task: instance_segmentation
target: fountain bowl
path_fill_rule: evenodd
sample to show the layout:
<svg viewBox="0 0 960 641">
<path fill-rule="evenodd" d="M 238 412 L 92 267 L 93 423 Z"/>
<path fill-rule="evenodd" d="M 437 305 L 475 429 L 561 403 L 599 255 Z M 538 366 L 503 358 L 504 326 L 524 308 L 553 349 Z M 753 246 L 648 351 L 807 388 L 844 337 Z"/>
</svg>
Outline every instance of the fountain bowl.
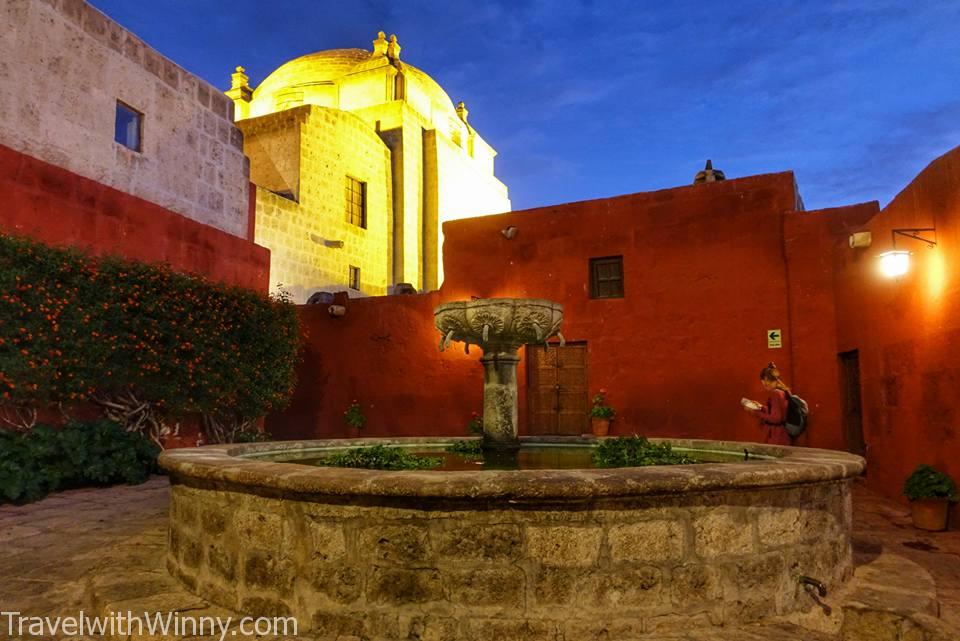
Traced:
<svg viewBox="0 0 960 641">
<path fill-rule="evenodd" d="M 468 351 L 471 344 L 480 346 L 486 351 L 514 352 L 520 345 L 542 343 L 558 333 L 563 317 L 563 306 L 549 300 L 535 299 L 492 298 L 452 302 L 439 305 L 435 310 L 435 325 L 441 334 L 440 350 L 446 349 L 452 341 L 464 342 Z"/>
<path fill-rule="evenodd" d="M 676 626 L 733 626 L 744 622 L 791 619 L 809 613 L 815 604 L 797 579 L 803 575 L 822 581 L 832 593 L 851 577 L 851 483 L 864 470 L 864 459 L 842 452 L 733 442 L 669 440 L 676 448 L 753 454 L 768 460 L 612 469 L 480 471 L 389 471 L 312 467 L 291 462 L 318 448 L 380 444 L 403 445 L 452 442 L 455 438 L 271 442 L 171 450 L 160 455 L 172 485 L 167 568 L 187 588 L 211 602 L 253 616 L 296 616 L 302 629 L 320 635 L 369 638 L 558 639 L 625 638 Z"/>
</svg>

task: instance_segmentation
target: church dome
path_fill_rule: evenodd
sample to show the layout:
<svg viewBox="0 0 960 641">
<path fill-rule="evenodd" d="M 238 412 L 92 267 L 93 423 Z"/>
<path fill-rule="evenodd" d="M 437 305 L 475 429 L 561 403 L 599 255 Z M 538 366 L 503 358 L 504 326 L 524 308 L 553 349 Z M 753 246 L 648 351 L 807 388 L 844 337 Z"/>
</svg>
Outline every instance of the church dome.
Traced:
<svg viewBox="0 0 960 641">
<path fill-rule="evenodd" d="M 263 80 L 254 93 L 255 100 L 263 94 L 274 94 L 302 86 L 335 82 L 348 73 L 359 64 L 370 60 L 372 56 L 371 51 L 352 48 L 350 49 L 335 49 L 317 52 L 305 55 L 284 63 Z"/>
<path fill-rule="evenodd" d="M 389 43 L 381 32 L 373 43 L 373 51 L 355 48 L 326 50 L 312 53 L 288 61 L 269 74 L 253 92 L 249 115 L 253 117 L 304 104 L 351 110 L 360 107 L 389 101 L 393 96 L 373 94 L 387 85 L 370 85 L 369 102 L 365 99 L 359 104 L 353 99 L 344 105 L 342 84 L 353 81 L 346 77 L 379 69 L 388 70 L 394 68 L 404 75 L 405 84 L 404 99 L 428 119 L 438 123 L 456 117 L 456 111 L 450 98 L 440 85 L 425 72 L 399 60 L 400 47 L 393 35 Z"/>
</svg>

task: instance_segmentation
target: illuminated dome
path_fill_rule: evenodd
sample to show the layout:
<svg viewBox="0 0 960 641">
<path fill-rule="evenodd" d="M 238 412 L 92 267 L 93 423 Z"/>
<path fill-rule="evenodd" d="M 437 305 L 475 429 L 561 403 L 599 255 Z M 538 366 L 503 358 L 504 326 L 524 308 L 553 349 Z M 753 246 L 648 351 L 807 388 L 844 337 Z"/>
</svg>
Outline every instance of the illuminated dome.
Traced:
<svg viewBox="0 0 960 641">
<path fill-rule="evenodd" d="M 326 50 L 308 54 L 286 62 L 266 77 L 252 93 L 248 117 L 254 117 L 306 104 L 351 111 L 395 100 L 404 100 L 428 120 L 436 124 L 458 115 L 450 98 L 437 82 L 420 69 L 399 60 L 400 47 L 393 35 L 389 43 L 381 32 L 373 43 L 373 51 L 355 48 Z M 390 79 L 401 75 L 400 85 L 382 81 L 383 74 L 389 74 Z"/>
<path fill-rule="evenodd" d="M 340 79 L 358 65 L 371 59 L 371 52 L 363 49 L 353 48 L 349 49 L 335 49 L 311 53 L 286 62 L 270 74 L 254 91 L 254 100 L 261 99 L 267 96 L 316 84 L 330 84 Z"/>
</svg>

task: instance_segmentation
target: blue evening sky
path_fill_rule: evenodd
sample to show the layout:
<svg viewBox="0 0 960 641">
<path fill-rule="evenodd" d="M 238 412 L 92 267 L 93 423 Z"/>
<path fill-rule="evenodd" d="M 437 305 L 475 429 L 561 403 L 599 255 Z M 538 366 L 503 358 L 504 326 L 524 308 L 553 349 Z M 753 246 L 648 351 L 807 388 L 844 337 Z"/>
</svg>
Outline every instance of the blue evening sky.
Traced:
<svg viewBox="0 0 960 641">
<path fill-rule="evenodd" d="M 498 1 L 294 0 L 93 0 L 94 4 L 177 63 L 224 89 L 234 65 L 244 65 L 254 85 L 285 61 L 316 50 L 353 47 L 370 49 L 377 30 L 398 34 L 403 60 L 428 72 L 456 100 L 467 101 L 471 123 L 499 153 L 495 172 L 508 185 L 515 209 L 671 187 L 689 183 L 708 157 L 730 177 L 794 169 L 807 209 L 878 199 L 884 205 L 932 159 L 960 143 L 960 0 L 737 1 L 503 0 Z"/>
</svg>

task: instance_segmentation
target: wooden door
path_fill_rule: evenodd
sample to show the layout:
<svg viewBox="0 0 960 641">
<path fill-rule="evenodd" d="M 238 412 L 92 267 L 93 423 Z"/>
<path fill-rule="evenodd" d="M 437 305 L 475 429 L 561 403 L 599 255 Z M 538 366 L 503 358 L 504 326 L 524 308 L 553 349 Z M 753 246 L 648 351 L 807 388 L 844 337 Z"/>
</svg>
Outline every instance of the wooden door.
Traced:
<svg viewBox="0 0 960 641">
<path fill-rule="evenodd" d="M 530 345 L 526 346 L 527 362 L 529 425 L 529 433 L 533 435 L 579 435 L 589 431 L 588 409 L 589 405 L 587 379 L 587 343 L 569 343 L 562 347 L 555 345 L 546 348 L 542 345 Z"/>
<path fill-rule="evenodd" d="M 843 423 L 845 435 L 846 449 L 850 452 L 861 455 L 865 454 L 866 448 L 863 430 L 861 392 L 859 357 L 858 349 L 839 354 L 842 392 L 843 412 Z"/>
</svg>

